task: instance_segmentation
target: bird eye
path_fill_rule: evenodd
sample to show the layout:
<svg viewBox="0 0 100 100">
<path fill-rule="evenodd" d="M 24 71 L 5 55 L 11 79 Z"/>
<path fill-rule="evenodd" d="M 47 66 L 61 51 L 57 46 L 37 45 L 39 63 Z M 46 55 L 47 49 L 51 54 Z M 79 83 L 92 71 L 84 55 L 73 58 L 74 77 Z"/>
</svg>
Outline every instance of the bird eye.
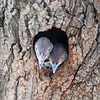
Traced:
<svg viewBox="0 0 100 100">
<path fill-rule="evenodd" d="M 60 58 L 63 59 L 63 57 Z"/>
<path fill-rule="evenodd" d="M 37 50 L 37 48 L 34 49 Z"/>
<path fill-rule="evenodd" d="M 50 48 L 47 50 L 50 51 Z"/>
</svg>

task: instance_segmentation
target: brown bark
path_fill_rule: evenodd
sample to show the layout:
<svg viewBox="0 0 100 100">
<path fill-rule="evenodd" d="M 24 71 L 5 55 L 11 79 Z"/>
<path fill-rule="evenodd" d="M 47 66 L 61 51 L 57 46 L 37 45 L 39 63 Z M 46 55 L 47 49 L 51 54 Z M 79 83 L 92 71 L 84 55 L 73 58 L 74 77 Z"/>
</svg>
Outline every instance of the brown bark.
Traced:
<svg viewBox="0 0 100 100">
<path fill-rule="evenodd" d="M 31 0 L 1 0 L 0 3 L 0 99 L 3 100 L 100 100 L 100 4 L 99 0 L 34 0 L 34 2 Z M 54 74 L 49 70 L 42 68 L 40 71 L 32 46 L 33 46 L 31 41 L 38 32 L 47 30 L 53 27 L 59 28 L 64 31 L 68 37 L 69 49 L 69 54 L 68 58 L 63 65 L 60 66 Z"/>
</svg>

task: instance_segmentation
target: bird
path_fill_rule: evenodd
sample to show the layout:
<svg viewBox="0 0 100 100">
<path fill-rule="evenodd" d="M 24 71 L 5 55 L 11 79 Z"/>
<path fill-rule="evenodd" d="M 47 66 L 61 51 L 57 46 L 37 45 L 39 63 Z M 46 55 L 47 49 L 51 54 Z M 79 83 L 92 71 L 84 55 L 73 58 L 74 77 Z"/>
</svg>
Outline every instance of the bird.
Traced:
<svg viewBox="0 0 100 100">
<path fill-rule="evenodd" d="M 59 66 L 60 65 L 65 61 L 68 55 L 66 49 L 64 45 L 60 43 L 55 43 L 57 44 L 53 45 L 53 49 L 50 54 L 50 55 L 51 64 L 52 68 L 54 74 L 55 72 Z"/>
<path fill-rule="evenodd" d="M 35 49 L 36 57 L 37 57 L 40 69 L 42 68 L 40 67 L 42 67 L 45 60 L 46 59 L 47 59 L 50 54 L 51 50 L 52 52 L 53 46 L 53 45 L 50 40 L 46 37 L 40 37 L 35 43 L 34 47 Z"/>
<path fill-rule="evenodd" d="M 44 68 L 48 69 L 52 69 L 52 65 L 51 61 L 52 63 L 51 59 L 50 54 L 45 60 L 43 64 Z"/>
</svg>

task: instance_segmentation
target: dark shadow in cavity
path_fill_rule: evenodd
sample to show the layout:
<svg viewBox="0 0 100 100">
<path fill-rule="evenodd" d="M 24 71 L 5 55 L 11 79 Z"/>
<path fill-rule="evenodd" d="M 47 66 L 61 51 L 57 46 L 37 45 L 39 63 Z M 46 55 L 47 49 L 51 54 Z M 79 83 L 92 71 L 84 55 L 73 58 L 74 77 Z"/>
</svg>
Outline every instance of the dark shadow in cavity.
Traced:
<svg viewBox="0 0 100 100">
<path fill-rule="evenodd" d="M 34 47 L 35 42 L 41 37 L 45 37 L 49 38 L 52 43 L 54 44 L 58 43 L 62 43 L 66 48 L 67 54 L 68 52 L 68 39 L 66 33 L 66 32 L 60 30 L 62 29 L 53 28 L 51 29 L 50 29 L 44 32 L 39 32 L 34 38 L 33 47 Z M 33 49 L 34 49 L 35 48 L 33 48 Z"/>
</svg>

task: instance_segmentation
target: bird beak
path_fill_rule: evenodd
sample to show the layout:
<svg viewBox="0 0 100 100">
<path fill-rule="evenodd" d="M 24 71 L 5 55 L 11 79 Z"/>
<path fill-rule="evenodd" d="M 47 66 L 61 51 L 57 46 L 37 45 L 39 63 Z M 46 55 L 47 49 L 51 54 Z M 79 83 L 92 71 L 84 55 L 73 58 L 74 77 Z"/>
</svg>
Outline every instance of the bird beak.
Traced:
<svg viewBox="0 0 100 100">
<path fill-rule="evenodd" d="M 55 74 L 55 72 L 58 67 L 58 65 L 55 61 L 52 65 L 53 74 L 54 72 Z"/>
<path fill-rule="evenodd" d="M 43 65 L 45 58 L 45 56 L 43 54 L 42 52 L 39 57 L 39 64 L 40 70 Z"/>
</svg>

